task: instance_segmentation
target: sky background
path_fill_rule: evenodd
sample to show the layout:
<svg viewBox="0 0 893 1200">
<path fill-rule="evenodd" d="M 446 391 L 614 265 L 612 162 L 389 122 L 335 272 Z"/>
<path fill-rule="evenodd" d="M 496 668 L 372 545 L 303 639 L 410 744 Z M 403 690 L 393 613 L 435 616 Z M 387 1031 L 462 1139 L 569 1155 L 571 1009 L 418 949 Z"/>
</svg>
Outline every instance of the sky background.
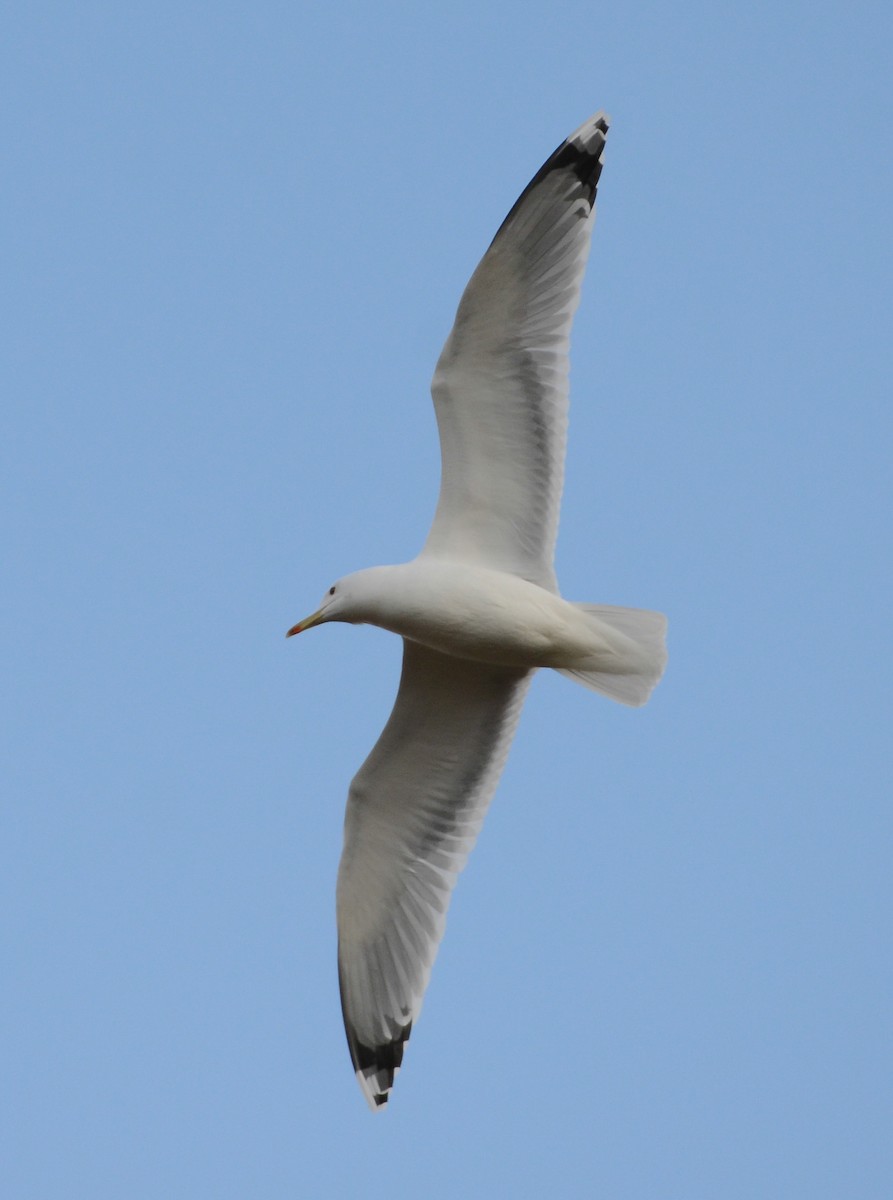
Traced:
<svg viewBox="0 0 893 1200">
<path fill-rule="evenodd" d="M 7 5 L 2 26 L 2 680 L 0 1160 L 11 1200 L 596 1196 L 619 1200 L 883 1199 L 893 1194 L 891 996 L 891 154 L 893 13 L 882 3 L 464 3 L 47 4 Z M 290 643 L 282 635 L 341 573 L 415 556 L 434 512 L 440 459 L 427 385 L 466 280 L 516 196 L 556 144 L 599 107 L 612 114 L 592 255 L 574 333 L 571 432 L 557 571 L 568 597 L 662 609 L 670 616 L 670 669 L 646 710 L 629 711 L 544 673 L 534 682 L 504 778 L 455 899 L 440 956 L 387 1113 L 371 1115 L 354 1080 L 342 1031 L 335 966 L 334 890 L 347 785 L 391 711 L 400 643 L 378 630 L 333 625 Z"/>
</svg>

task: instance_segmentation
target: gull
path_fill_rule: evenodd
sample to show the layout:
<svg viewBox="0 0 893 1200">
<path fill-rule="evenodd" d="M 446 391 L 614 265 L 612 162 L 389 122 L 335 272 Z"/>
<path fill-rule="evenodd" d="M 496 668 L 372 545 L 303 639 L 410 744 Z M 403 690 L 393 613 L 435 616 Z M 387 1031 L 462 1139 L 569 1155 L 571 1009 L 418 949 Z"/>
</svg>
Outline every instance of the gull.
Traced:
<svg viewBox="0 0 893 1200">
<path fill-rule="evenodd" d="M 376 625 L 403 637 L 403 666 L 396 702 L 382 734 L 350 785 L 337 887 L 338 965 L 343 1016 L 351 1058 L 361 1089 L 374 1111 L 386 1104 L 421 1005 L 444 928 L 451 892 L 478 834 L 507 756 L 528 686 L 537 668 L 550 668 L 621 703 L 636 706 L 645 703 L 664 670 L 666 620 L 660 613 L 567 601 L 560 596 L 553 566 L 564 466 L 569 393 L 569 337 L 591 239 L 608 117 L 600 111 L 566 139 L 539 170 L 509 212 L 464 291 L 455 320 L 436 367 L 432 387 L 442 453 L 441 489 L 433 523 L 422 552 L 410 563 L 367 568 L 330 585 L 317 611 L 288 630 L 287 637 L 331 621 Z"/>
</svg>

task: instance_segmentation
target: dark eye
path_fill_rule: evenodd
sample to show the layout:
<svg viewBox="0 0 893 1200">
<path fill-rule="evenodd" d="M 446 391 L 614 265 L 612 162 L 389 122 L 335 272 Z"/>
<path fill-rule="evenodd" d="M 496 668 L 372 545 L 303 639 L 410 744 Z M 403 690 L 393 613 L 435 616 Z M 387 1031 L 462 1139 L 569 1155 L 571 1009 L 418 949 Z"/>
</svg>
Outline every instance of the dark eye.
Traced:
<svg viewBox="0 0 893 1200">
<path fill-rule="evenodd" d="M 336 591 L 336 587 L 333 585 L 329 590 L 329 595 L 334 595 Z"/>
</svg>

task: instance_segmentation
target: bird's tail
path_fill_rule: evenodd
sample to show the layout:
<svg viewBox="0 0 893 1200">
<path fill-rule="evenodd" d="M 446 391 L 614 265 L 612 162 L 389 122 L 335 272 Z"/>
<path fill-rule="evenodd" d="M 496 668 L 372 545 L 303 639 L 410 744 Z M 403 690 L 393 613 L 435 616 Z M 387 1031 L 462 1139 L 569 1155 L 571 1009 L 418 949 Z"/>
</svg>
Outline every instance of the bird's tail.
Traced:
<svg viewBox="0 0 893 1200">
<path fill-rule="evenodd" d="M 574 605 L 608 628 L 612 634 L 621 636 L 611 638 L 614 652 L 609 658 L 599 655 L 599 665 L 590 670 L 585 662 L 574 668 L 559 668 L 559 673 L 591 689 L 622 703 L 633 706 L 643 705 L 662 676 L 667 660 L 665 641 L 667 622 L 665 615 L 653 611 L 581 603 Z"/>
</svg>

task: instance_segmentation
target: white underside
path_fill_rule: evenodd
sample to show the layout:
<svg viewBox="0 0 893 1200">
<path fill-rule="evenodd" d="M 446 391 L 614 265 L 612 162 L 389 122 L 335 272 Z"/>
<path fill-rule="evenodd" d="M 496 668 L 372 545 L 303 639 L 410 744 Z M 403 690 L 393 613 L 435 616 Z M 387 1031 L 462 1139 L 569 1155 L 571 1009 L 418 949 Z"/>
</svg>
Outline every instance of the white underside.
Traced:
<svg viewBox="0 0 893 1200">
<path fill-rule="evenodd" d="M 547 589 L 505 572 L 427 556 L 406 564 L 361 571 L 363 586 L 375 596 L 364 619 L 441 653 L 468 661 L 523 670 L 552 667 L 588 686 L 627 704 L 643 704 L 662 673 L 666 658 L 664 646 L 665 619 L 659 614 L 640 610 L 572 603 Z"/>
</svg>

